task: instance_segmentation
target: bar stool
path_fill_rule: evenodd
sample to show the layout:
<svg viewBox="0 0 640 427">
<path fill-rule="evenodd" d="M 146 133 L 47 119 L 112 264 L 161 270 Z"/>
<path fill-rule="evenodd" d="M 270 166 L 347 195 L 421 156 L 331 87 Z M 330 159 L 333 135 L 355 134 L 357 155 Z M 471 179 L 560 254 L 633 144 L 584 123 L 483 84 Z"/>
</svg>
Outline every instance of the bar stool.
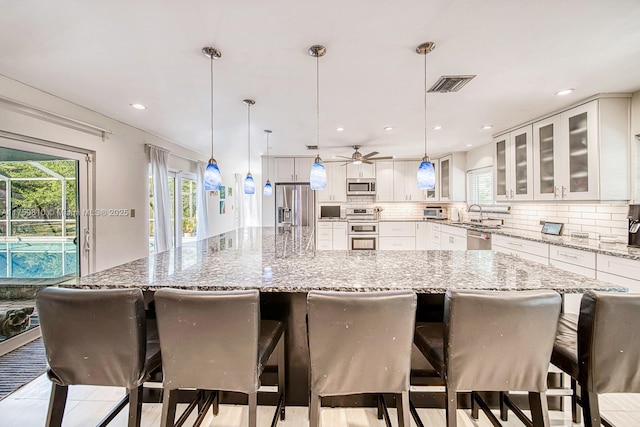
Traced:
<svg viewBox="0 0 640 427">
<path fill-rule="evenodd" d="M 515 406 L 505 392 L 504 401 L 526 425 L 549 426 L 546 396 L 548 368 L 561 306 L 561 296 L 554 291 L 462 291 L 448 290 L 445 296 L 445 314 L 444 323 L 420 323 L 416 325 L 415 344 L 443 378 L 446 390 L 446 418 L 448 427 L 456 427 L 457 395 L 458 391 L 472 391 L 472 417 L 478 419 L 478 404 L 490 419 L 493 425 L 501 425 L 477 391 L 528 391 L 533 424 Z M 412 412 L 418 426 L 423 425 L 413 407 Z"/>
<path fill-rule="evenodd" d="M 142 292 L 138 289 L 82 290 L 49 287 L 40 291 L 37 296 L 37 304 L 44 344 L 49 366 L 48 375 L 53 384 L 47 419 L 47 426 L 61 426 L 69 385 L 119 386 L 127 388 L 128 393 L 99 425 L 106 425 L 129 403 L 128 427 L 140 426 L 143 384 L 161 365 L 160 348 L 157 343 L 148 343 L 146 339 L 145 313 Z"/>
<path fill-rule="evenodd" d="M 311 389 L 310 408 L 310 427 L 318 427 L 320 423 L 321 397 L 369 393 L 395 393 L 399 426 L 410 427 L 410 417 L 408 402 L 410 363 L 416 307 L 416 294 L 410 291 L 376 292 L 368 293 L 310 291 L 307 299 L 308 333 L 310 360 Z"/>
<path fill-rule="evenodd" d="M 195 425 L 200 425 L 209 407 L 217 404 L 219 390 L 239 392 L 248 395 L 249 407 L 249 427 L 255 427 L 257 422 L 257 392 L 260 386 L 260 376 L 267 361 L 277 347 L 278 353 L 278 387 L 279 399 L 272 425 L 277 424 L 278 414 L 283 421 L 285 417 L 285 337 L 286 321 L 261 320 L 259 294 L 258 290 L 220 292 L 214 291 L 195 291 L 172 289 L 160 289 L 154 296 L 160 343 L 163 353 L 163 402 L 162 427 L 171 427 L 182 422 L 195 407 L 196 403 L 191 404 L 176 423 L 175 419 L 178 390 L 188 388 L 213 391 L 206 400 L 197 402 L 200 409 Z"/>
<path fill-rule="evenodd" d="M 571 376 L 573 392 L 572 409 L 574 422 L 580 423 L 580 413 L 577 409 L 576 404 L 582 405 L 585 427 L 605 425 L 612 426 L 610 422 L 604 419 L 599 412 L 598 393 L 640 393 L 640 307 L 640 295 L 595 292 L 589 291 L 582 296 L 579 319 L 568 315 L 563 315 L 559 323 L 558 332 L 551 359 L 552 363 Z M 576 380 L 581 390 L 578 394 Z"/>
</svg>

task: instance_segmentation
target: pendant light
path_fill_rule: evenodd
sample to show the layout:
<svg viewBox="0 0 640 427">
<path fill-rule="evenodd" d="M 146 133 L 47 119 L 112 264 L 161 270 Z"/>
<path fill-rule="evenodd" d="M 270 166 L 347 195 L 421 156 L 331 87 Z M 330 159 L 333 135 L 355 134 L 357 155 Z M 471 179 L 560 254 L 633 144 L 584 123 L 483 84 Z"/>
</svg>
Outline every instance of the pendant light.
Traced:
<svg viewBox="0 0 640 427">
<path fill-rule="evenodd" d="M 248 172 L 246 177 L 244 181 L 244 193 L 250 195 L 255 194 L 255 184 L 254 180 L 250 171 L 250 146 L 251 132 L 250 123 L 251 121 L 250 116 L 250 112 L 251 106 L 255 105 L 255 101 L 250 99 L 246 99 L 242 101 L 247 105 L 248 119 Z"/>
<path fill-rule="evenodd" d="M 420 45 L 415 49 L 418 54 L 424 55 L 424 135 L 424 139 L 425 153 L 417 172 L 417 183 L 419 189 L 432 190 L 435 188 L 435 167 L 427 155 L 427 92 L 426 55 L 435 48 L 435 44 L 432 42 L 427 42 Z"/>
<path fill-rule="evenodd" d="M 213 94 L 214 92 L 213 67 L 214 59 L 217 59 L 221 57 L 221 52 L 213 47 L 204 47 L 202 51 L 204 55 L 210 58 L 211 96 L 210 100 L 211 102 L 210 106 L 211 126 L 211 157 L 205 170 L 204 177 L 204 182 L 205 190 L 209 191 L 216 190 L 220 190 L 222 185 L 221 178 L 221 173 L 213 154 L 214 132 L 214 118 L 213 114 L 214 102 Z"/>
<path fill-rule="evenodd" d="M 265 175 L 267 178 L 263 191 L 263 196 L 266 197 L 271 197 L 273 192 L 272 185 L 268 177 L 269 177 L 269 160 L 270 162 L 269 155 L 269 135 L 273 132 L 270 130 L 264 130 L 267 140 L 267 154 L 266 169 L 266 173 Z"/>
<path fill-rule="evenodd" d="M 319 45 L 314 45 L 309 48 L 309 54 L 316 58 L 316 115 L 317 129 L 316 127 L 317 135 L 317 155 L 311 168 L 310 177 L 310 185 L 312 190 L 323 190 L 326 188 L 327 180 L 326 170 L 319 154 L 320 141 L 319 118 L 319 58 L 326 54 L 326 47 Z"/>
</svg>

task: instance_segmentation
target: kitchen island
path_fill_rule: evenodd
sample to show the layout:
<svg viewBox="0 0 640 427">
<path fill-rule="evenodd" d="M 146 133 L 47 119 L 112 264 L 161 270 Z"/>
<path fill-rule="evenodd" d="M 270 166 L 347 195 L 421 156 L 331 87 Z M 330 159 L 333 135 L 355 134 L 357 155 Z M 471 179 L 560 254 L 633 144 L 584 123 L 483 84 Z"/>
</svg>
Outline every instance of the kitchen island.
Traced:
<svg viewBox="0 0 640 427">
<path fill-rule="evenodd" d="M 437 320 L 443 316 L 438 300 L 447 289 L 515 290 L 552 289 L 562 293 L 579 293 L 589 290 L 624 292 L 625 288 L 590 279 L 576 274 L 530 262 L 516 257 L 491 251 L 313 251 L 313 230 L 292 228 L 290 232 L 277 233 L 272 229 L 248 228 L 214 237 L 83 277 L 73 282 L 67 282 L 62 286 L 91 289 L 141 288 L 151 303 L 153 291 L 165 287 L 204 290 L 258 289 L 261 293 L 261 309 L 265 317 L 288 316 L 287 347 L 287 403 L 291 405 L 306 405 L 308 397 L 308 354 L 306 336 L 306 293 L 311 290 L 366 291 L 410 289 L 419 294 L 418 319 Z"/>
</svg>

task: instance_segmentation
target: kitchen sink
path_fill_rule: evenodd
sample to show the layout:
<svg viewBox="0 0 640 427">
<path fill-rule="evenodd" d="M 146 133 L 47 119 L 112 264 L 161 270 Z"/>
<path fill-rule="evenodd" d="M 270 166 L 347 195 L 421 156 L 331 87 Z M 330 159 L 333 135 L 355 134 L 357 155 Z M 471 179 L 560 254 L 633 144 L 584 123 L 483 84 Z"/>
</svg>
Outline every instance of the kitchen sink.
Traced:
<svg viewBox="0 0 640 427">
<path fill-rule="evenodd" d="M 501 226 L 499 225 L 490 224 L 486 224 L 474 222 L 462 222 L 458 224 L 460 224 L 474 229 L 483 230 L 496 230 L 501 228 Z"/>
</svg>

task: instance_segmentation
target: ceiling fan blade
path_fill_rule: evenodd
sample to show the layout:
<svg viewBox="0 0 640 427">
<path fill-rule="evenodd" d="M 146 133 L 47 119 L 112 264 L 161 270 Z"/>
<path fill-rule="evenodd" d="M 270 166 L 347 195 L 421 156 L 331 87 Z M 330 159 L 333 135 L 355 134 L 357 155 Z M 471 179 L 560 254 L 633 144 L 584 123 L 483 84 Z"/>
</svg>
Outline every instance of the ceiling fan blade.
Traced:
<svg viewBox="0 0 640 427">
<path fill-rule="evenodd" d="M 353 157 L 349 157 L 341 156 L 337 155 L 336 157 L 347 159 L 351 160 L 352 158 Z"/>
<path fill-rule="evenodd" d="M 348 162 L 341 164 L 341 166 L 345 166 L 353 162 L 349 161 Z"/>
<path fill-rule="evenodd" d="M 374 162 L 372 161 L 369 160 L 371 159 L 362 159 L 362 163 L 369 164 L 374 164 Z"/>
<path fill-rule="evenodd" d="M 372 151 L 374 152 L 371 152 L 367 154 L 362 156 L 362 158 L 368 158 L 376 155 L 380 153 L 376 151 Z"/>
<path fill-rule="evenodd" d="M 369 158 L 366 160 L 388 160 L 393 159 L 393 156 L 379 156 L 381 157 L 375 157 Z"/>
</svg>

